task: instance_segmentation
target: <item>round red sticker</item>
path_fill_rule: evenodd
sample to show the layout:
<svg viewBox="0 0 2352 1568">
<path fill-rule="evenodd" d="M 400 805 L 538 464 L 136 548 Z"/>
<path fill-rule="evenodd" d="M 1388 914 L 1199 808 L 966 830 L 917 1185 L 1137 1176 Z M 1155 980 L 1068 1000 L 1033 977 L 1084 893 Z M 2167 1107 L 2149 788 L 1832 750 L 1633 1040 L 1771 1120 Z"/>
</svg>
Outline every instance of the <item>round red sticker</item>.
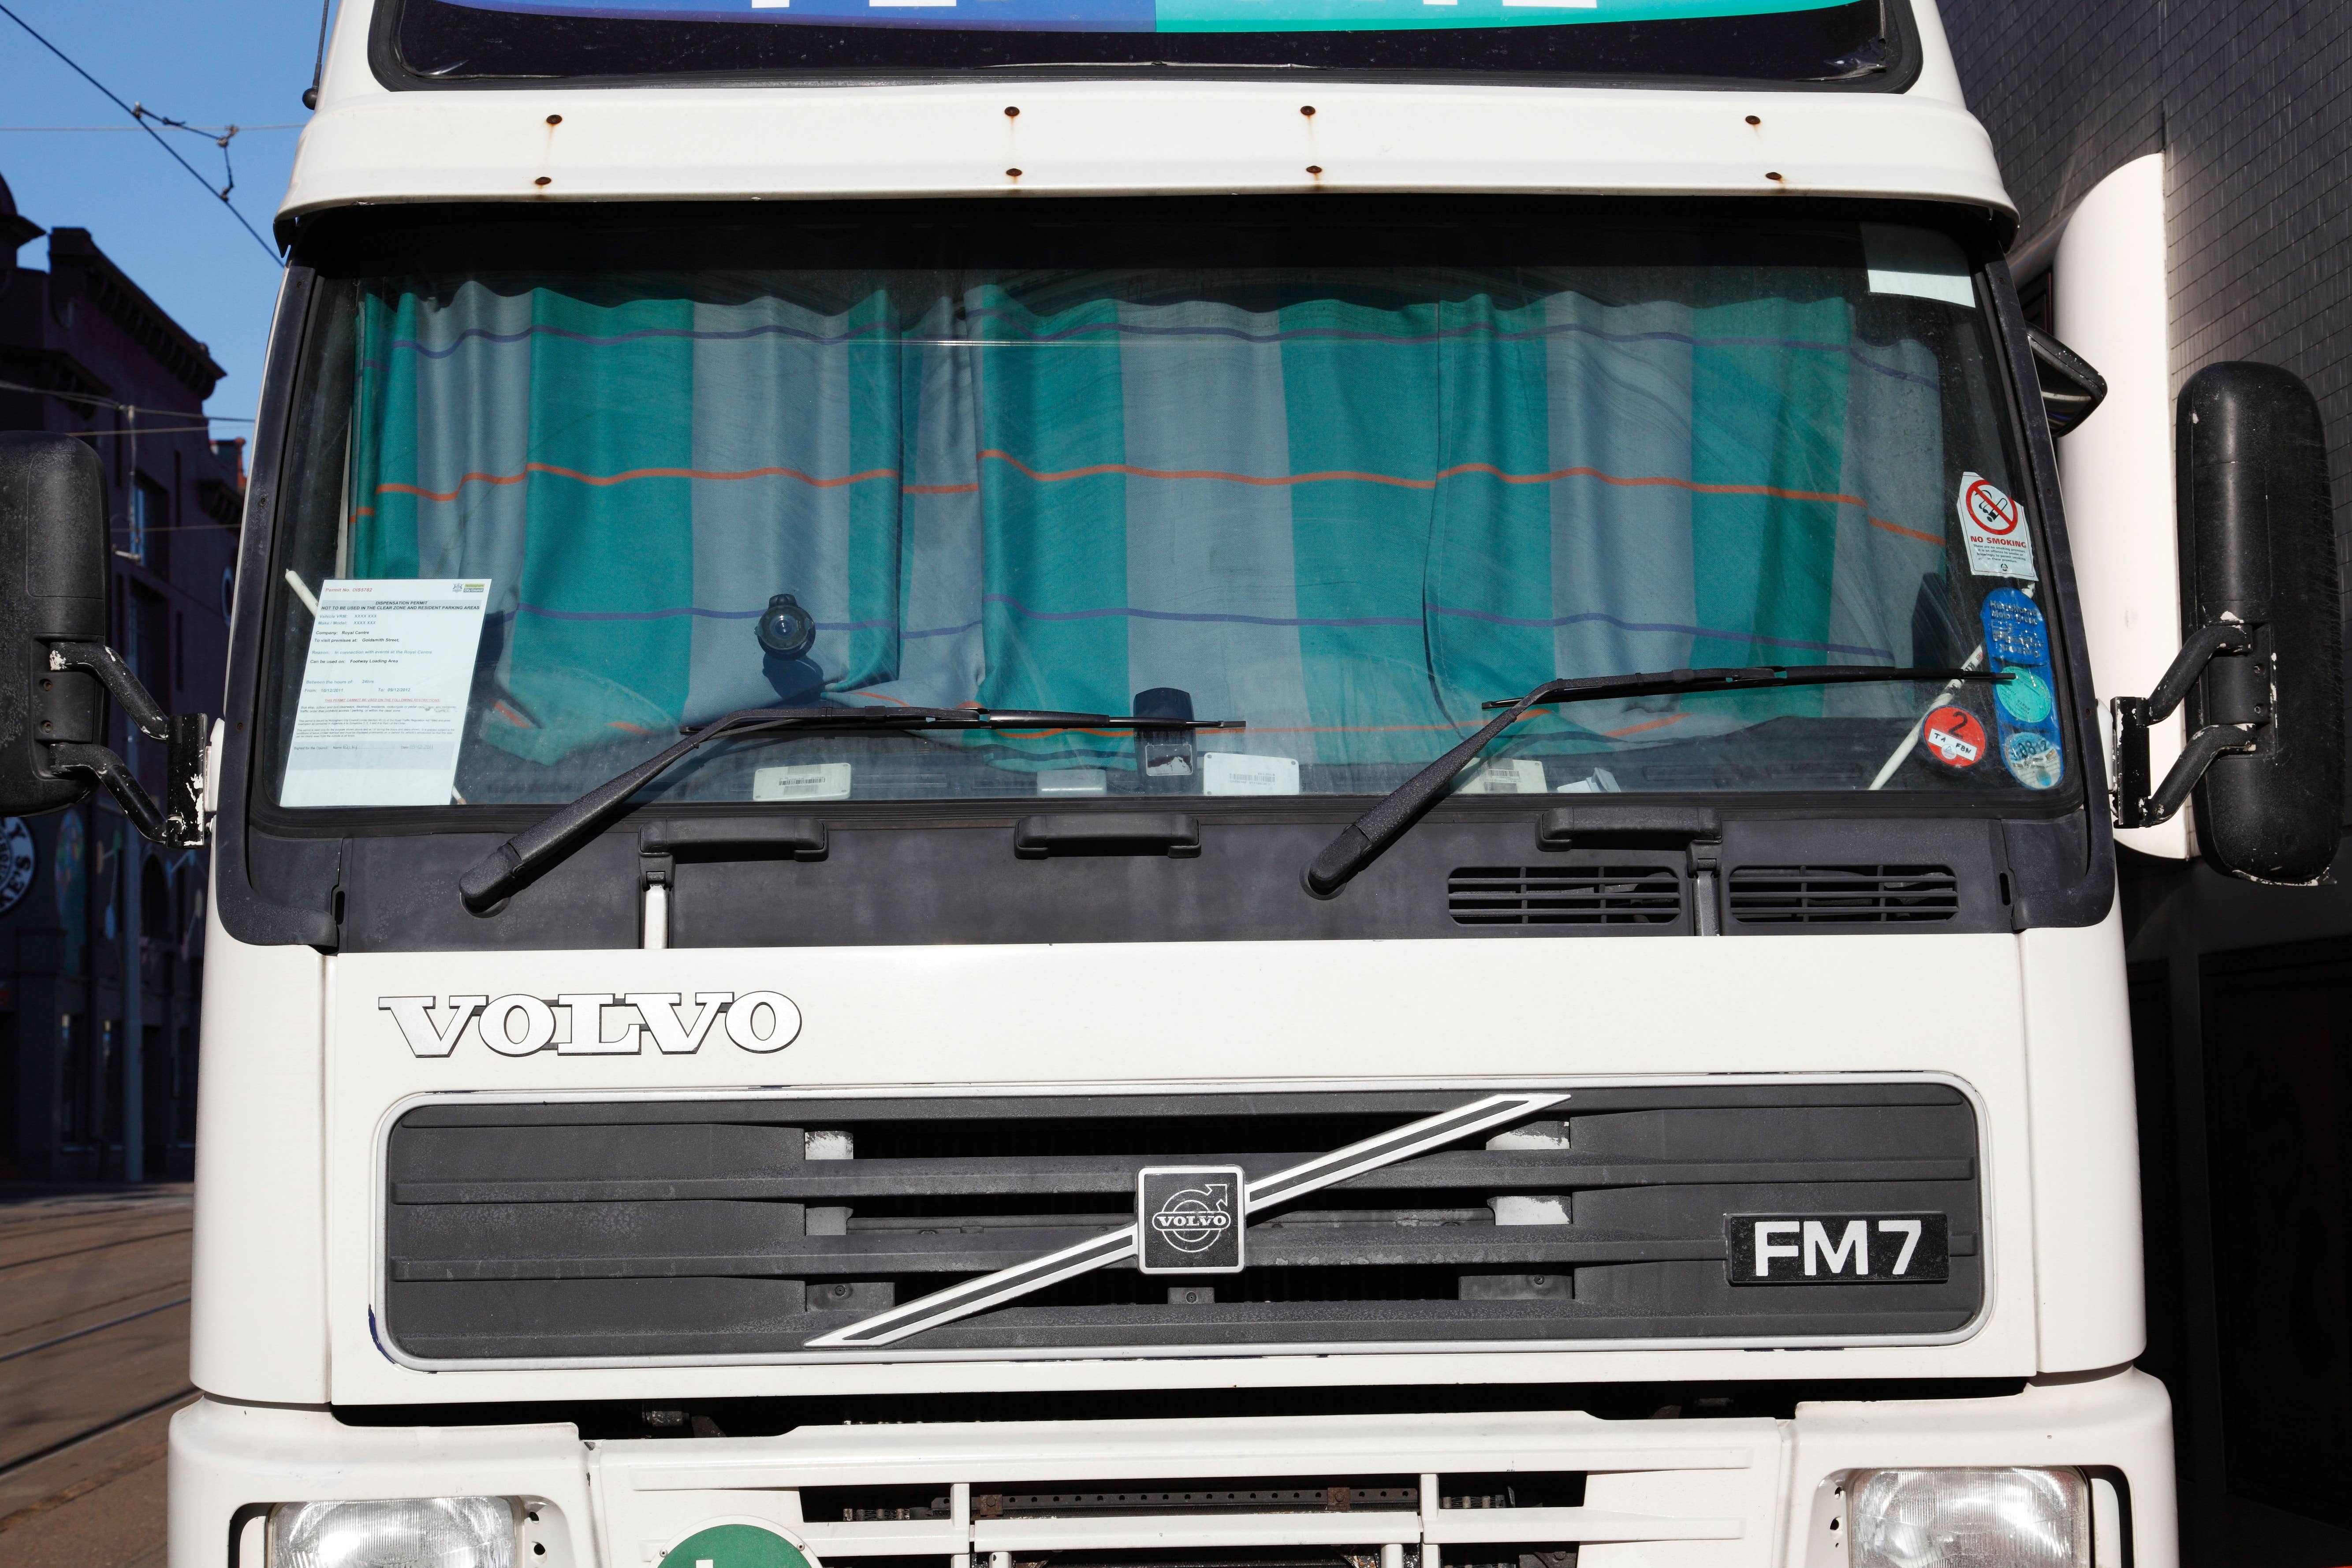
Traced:
<svg viewBox="0 0 2352 1568">
<path fill-rule="evenodd" d="M 1974 766 L 1986 753 L 1986 735 L 1980 721 L 1962 709 L 1948 705 L 1932 710 L 1923 723 L 1922 737 L 1936 760 L 1957 770 Z"/>
<path fill-rule="evenodd" d="M 1981 530 L 1990 534 L 2005 537 L 2016 530 L 2020 520 L 2019 510 L 2015 502 L 1988 480 L 1979 479 L 1969 487 L 1963 498 L 1963 509 Z"/>
</svg>

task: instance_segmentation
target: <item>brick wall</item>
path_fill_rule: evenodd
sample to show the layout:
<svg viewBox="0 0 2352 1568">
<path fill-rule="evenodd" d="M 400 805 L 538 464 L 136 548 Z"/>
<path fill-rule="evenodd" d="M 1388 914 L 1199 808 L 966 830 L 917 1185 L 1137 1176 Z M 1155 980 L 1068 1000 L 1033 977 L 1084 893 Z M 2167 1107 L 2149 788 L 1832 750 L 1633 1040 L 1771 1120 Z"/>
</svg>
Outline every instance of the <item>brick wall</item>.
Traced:
<svg viewBox="0 0 2352 1568">
<path fill-rule="evenodd" d="M 2339 555 L 2352 569 L 2352 5 L 2343 0 L 1944 0 L 1942 11 L 1971 108 L 1990 132 L 2028 238 L 2043 230 L 2115 167 L 2152 151 L 2167 153 L 2175 387 L 2205 363 L 2251 358 L 2290 367 L 2312 386 L 2327 422 Z"/>
</svg>

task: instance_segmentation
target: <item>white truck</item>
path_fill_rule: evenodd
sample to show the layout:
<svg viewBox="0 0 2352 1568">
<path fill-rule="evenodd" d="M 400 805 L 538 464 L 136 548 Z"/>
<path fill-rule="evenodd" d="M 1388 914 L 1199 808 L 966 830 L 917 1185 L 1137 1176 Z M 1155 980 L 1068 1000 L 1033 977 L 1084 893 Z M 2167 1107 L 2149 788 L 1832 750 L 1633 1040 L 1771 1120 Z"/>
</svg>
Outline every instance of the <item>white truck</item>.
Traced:
<svg viewBox="0 0 2352 1568">
<path fill-rule="evenodd" d="M 109 787 L 158 837 L 212 845 L 190 1405 L 172 1426 L 173 1568 L 1858 1568 L 2175 1563 L 2168 1403 L 2145 1374 L 2135 1123 L 2112 837 L 2193 813 L 2196 851 L 2239 876 L 2300 883 L 2325 873 L 2343 780 L 2335 571 L 2311 398 L 2281 372 L 2218 366 L 2182 395 L 2178 600 L 2131 606 L 2183 652 L 2150 695 L 2097 702 L 2076 584 L 2175 547 L 2125 518 L 2069 551 L 2053 437 L 2098 416 L 2098 373 L 2023 320 L 2002 257 L 2014 216 L 1924 0 L 347 0 L 278 225 L 290 254 L 260 413 L 223 716 L 164 715 L 106 649 L 102 531 L 85 449 L 51 437 L 0 442 L 1 811 L 40 811 Z M 149 802 L 103 743 L 106 697 L 173 752 L 170 799 Z"/>
</svg>

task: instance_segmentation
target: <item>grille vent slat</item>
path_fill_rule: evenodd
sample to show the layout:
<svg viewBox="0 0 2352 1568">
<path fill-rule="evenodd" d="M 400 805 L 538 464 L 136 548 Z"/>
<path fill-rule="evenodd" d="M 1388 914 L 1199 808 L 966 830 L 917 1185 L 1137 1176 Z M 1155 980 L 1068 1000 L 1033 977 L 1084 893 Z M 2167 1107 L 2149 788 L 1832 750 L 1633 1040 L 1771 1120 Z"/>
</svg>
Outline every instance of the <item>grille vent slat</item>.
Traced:
<svg viewBox="0 0 2352 1568">
<path fill-rule="evenodd" d="M 1662 925 L 1680 921 L 1683 914 L 1683 880 L 1673 868 L 1639 865 L 1570 866 L 1553 867 L 1461 868 L 1448 879 L 1448 908 L 1454 922 L 1465 925 Z"/>
<path fill-rule="evenodd" d="M 1732 869 L 1728 880 L 1728 910 L 1733 921 L 1749 925 L 1896 925 L 1949 921 L 1958 917 L 1960 902 L 1958 881 L 1951 868 L 1943 866 L 1864 865 L 1857 866 L 1742 867 Z"/>
</svg>

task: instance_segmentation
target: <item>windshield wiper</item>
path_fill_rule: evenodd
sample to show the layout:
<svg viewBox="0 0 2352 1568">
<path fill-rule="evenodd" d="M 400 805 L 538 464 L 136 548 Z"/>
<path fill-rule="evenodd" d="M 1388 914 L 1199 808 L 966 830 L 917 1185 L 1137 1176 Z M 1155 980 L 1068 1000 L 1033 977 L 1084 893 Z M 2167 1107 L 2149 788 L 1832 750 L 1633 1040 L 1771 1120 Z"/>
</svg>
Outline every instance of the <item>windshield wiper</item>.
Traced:
<svg viewBox="0 0 2352 1568">
<path fill-rule="evenodd" d="M 707 725 L 681 728 L 683 739 L 655 756 L 626 770 L 506 841 L 472 865 L 459 879 L 460 898 L 470 911 L 483 914 L 546 868 L 562 860 L 623 811 L 633 795 L 677 761 L 709 742 L 782 731 L 834 731 L 1055 728 L 1162 731 L 1246 728 L 1244 721 L 1124 716 L 1052 710 L 874 707 L 767 708 L 735 710 Z"/>
<path fill-rule="evenodd" d="M 1304 870 L 1306 890 L 1318 899 L 1329 899 L 1402 837 L 1445 795 L 1456 776 L 1488 743 L 1533 708 L 1553 704 L 1667 694 L 1852 683 L 2007 681 L 2010 674 L 1976 670 L 1824 665 L 1691 669 L 1548 680 L 1518 699 L 1486 702 L 1481 707 L 1506 710 L 1383 798 L 1335 837 Z"/>
</svg>

